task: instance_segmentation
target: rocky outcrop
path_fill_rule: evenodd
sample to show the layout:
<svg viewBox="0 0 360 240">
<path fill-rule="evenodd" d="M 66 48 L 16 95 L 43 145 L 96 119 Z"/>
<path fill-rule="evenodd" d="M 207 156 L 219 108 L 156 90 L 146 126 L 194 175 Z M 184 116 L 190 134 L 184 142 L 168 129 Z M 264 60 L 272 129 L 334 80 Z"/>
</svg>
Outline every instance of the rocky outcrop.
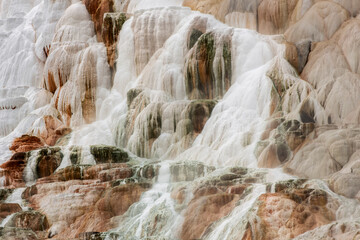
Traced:
<svg viewBox="0 0 360 240">
<path fill-rule="evenodd" d="M 114 70 L 116 57 L 116 45 L 119 33 L 121 29 L 123 24 L 128 18 L 127 14 L 123 13 L 114 12 L 114 0 L 98 0 L 100 1 L 83 0 L 83 4 L 84 3 L 94 23 L 95 33 L 96 31 L 97 40 L 104 43 L 107 49 L 108 62 L 111 68 Z"/>
<path fill-rule="evenodd" d="M 8 196 L 12 193 L 13 190 L 11 189 L 1 188 L 0 191 L 0 203 L 4 202 Z"/>
<path fill-rule="evenodd" d="M 128 17 L 125 13 L 105 13 L 103 19 L 102 31 L 101 35 L 105 45 L 107 48 L 107 52 L 108 60 L 110 67 L 114 68 L 115 66 L 115 61 L 117 56 L 116 53 L 116 49 L 118 37 L 119 34 L 123 24 L 124 24 Z"/>
<path fill-rule="evenodd" d="M 49 115 L 47 115 L 43 117 L 45 124 L 45 130 L 41 133 L 40 134 L 41 138 L 45 141 L 46 144 L 50 146 L 54 146 L 56 144 L 57 140 L 71 132 L 71 128 L 65 127 L 63 123 L 60 120 Z"/>
<path fill-rule="evenodd" d="M 216 99 L 222 97 L 231 85 L 231 79 L 232 75 L 231 68 L 232 61 L 231 56 L 231 39 L 229 36 L 232 34 L 228 32 L 223 33 L 209 32 L 200 36 L 196 43 L 190 52 L 186 64 L 186 89 L 189 99 Z"/>
<path fill-rule="evenodd" d="M 63 16 L 58 22 L 55 33 L 47 59 L 44 68 L 44 88 L 55 94 L 52 99 L 52 106 L 59 111 L 59 118 L 66 127 L 80 125 L 84 123 L 92 123 L 96 118 L 96 105 L 95 100 L 98 93 L 97 88 L 108 89 L 111 83 L 111 78 L 110 69 L 107 60 L 107 55 L 105 45 L 94 42 L 95 33 L 94 26 L 86 7 L 80 2 L 70 6 L 65 12 Z M 72 16 L 76 11 L 76 22 Z M 90 1 L 89 2 L 95 3 L 98 1 Z"/>
<path fill-rule="evenodd" d="M 9 149 L 14 152 L 26 152 L 40 148 L 44 146 L 44 144 L 41 140 L 41 139 L 35 136 L 24 135 L 20 137 L 15 139 Z"/>
<path fill-rule="evenodd" d="M 308 135 L 311 134 L 314 129 L 315 125 L 314 123 L 302 123 L 296 120 L 288 121 L 281 121 L 284 119 L 276 119 L 268 124 L 268 130 L 264 132 L 262 137 L 265 139 L 268 135 L 271 138 L 258 142 L 255 152 L 259 160 L 258 165 L 260 167 L 265 167 L 269 168 L 276 167 L 280 165 L 285 163 L 292 158 L 293 154 L 292 151 L 296 153 L 299 147 L 301 147 L 305 140 Z M 278 126 L 274 129 L 271 129 L 276 126 Z"/>
<path fill-rule="evenodd" d="M 185 216 L 184 223 L 182 227 L 181 239 L 196 239 L 200 238 L 209 225 L 213 222 L 229 214 L 236 204 L 240 197 L 240 195 L 233 194 L 223 193 L 215 188 L 210 187 L 206 189 L 203 188 L 195 191 L 195 197 L 191 201 L 188 206 L 184 216 Z"/>
<path fill-rule="evenodd" d="M 4 228 L 0 228 L 0 239 L 3 240 L 15 240 L 22 239 L 33 240 L 37 240 L 39 239 L 37 235 L 31 230 L 30 229 L 14 228 L 10 227 L 6 227 Z"/>
<path fill-rule="evenodd" d="M 247 182 L 253 182 L 260 181 L 261 177 L 255 180 L 251 174 L 247 175 L 248 173 L 247 169 L 241 168 L 233 168 L 228 172 L 223 173 L 215 177 L 201 181 L 191 189 L 192 197 L 188 203 L 186 202 L 187 194 L 187 187 L 175 188 L 171 194 L 172 198 L 176 200 L 180 204 L 186 204 L 186 208 L 184 211 L 184 223 L 183 223 L 180 235 L 181 239 L 198 239 L 204 237 L 210 230 L 213 223 L 228 215 L 236 206 L 240 199 L 245 197 L 248 193 L 246 190 L 250 186 Z"/>
<path fill-rule="evenodd" d="M 130 158 L 127 152 L 123 150 L 116 147 L 111 146 L 99 145 L 94 145 L 90 146 L 90 151 L 91 153 L 94 157 L 96 162 L 99 163 L 122 163 L 126 162 L 130 160 Z"/>
<path fill-rule="evenodd" d="M 326 204 L 330 201 L 334 201 L 325 191 L 301 187 L 302 181 L 296 182 L 283 182 L 275 185 L 275 192 L 263 194 L 258 198 L 258 209 L 256 214 L 259 218 L 260 222 L 256 219 L 250 220 L 247 233 L 248 235 L 246 239 L 278 239 L 283 237 L 291 239 L 303 233 L 313 229 L 327 224 L 335 220 L 336 207 L 334 208 L 330 205 Z"/>
<path fill-rule="evenodd" d="M 13 216 L 12 216 L 10 220 L 6 223 L 5 227 L 12 227 L 19 228 L 30 229 L 35 232 L 38 231 L 43 231 L 49 228 L 49 224 L 47 220 L 46 216 L 45 216 L 39 212 L 35 211 L 25 211 L 17 213 Z"/>
<path fill-rule="evenodd" d="M 36 167 L 36 174 L 38 178 L 49 176 L 53 173 L 54 173 L 56 169 L 60 166 L 63 156 L 63 155 L 60 150 L 61 149 L 56 147 L 54 148 L 44 148 L 42 149 L 38 152 L 32 154 L 37 154 L 35 162 L 36 161 L 37 162 Z"/>
<path fill-rule="evenodd" d="M 112 187 L 108 184 L 104 183 L 97 184 L 93 181 L 85 180 L 71 180 L 64 182 L 57 182 L 37 184 L 37 192 L 29 197 L 28 200 L 32 206 L 40 210 L 45 213 L 50 224 L 49 236 L 55 236 L 58 238 L 76 238 L 80 233 L 87 232 L 104 232 L 114 227 L 111 219 L 116 216 L 123 214 L 131 204 L 137 201 L 140 197 L 141 193 L 147 189 L 150 185 L 138 184 L 129 184 Z M 56 209 L 61 208 L 63 211 L 56 211 L 53 206 L 48 206 L 48 201 L 56 201 Z M 63 194 L 70 197 L 59 198 Z M 72 230 L 69 231 L 70 224 Z"/>
<path fill-rule="evenodd" d="M 86 8 L 91 16 L 92 20 L 93 20 L 94 24 L 95 31 L 97 36 L 97 40 L 99 41 L 103 40 L 102 37 L 102 30 L 104 21 L 106 21 L 104 17 L 105 14 L 114 11 L 114 4 L 113 0 L 98 0 L 94 1 L 90 0 L 83 0 L 84 5 L 85 4 Z"/>
<path fill-rule="evenodd" d="M 114 181 L 115 180 L 130 178 L 134 175 L 134 171 L 131 167 L 126 164 L 121 163 L 117 163 L 115 164 L 99 164 L 86 168 L 84 172 L 84 179 L 96 179 L 101 181 L 102 182 Z"/>
<path fill-rule="evenodd" d="M 14 213 L 19 212 L 22 210 L 22 209 L 19 204 L 13 203 L 0 203 L 0 222 L 8 216 Z"/>
<path fill-rule="evenodd" d="M 128 91 L 128 110 L 124 132 L 121 134 L 119 142 L 127 146 L 130 151 L 135 152 L 138 156 L 151 157 L 165 157 L 165 154 L 173 155 L 177 153 L 171 148 L 175 146 L 185 149 L 189 148 L 193 141 L 202 130 L 217 102 L 216 100 L 209 100 L 177 101 L 167 104 L 160 102 L 150 103 L 151 95 L 151 91 L 139 89 L 132 89 Z M 161 136 L 162 133 L 171 133 L 172 137 L 166 145 L 166 147 L 160 143 L 162 141 Z M 161 144 L 162 149 L 155 149 Z"/>
<path fill-rule="evenodd" d="M 12 156 L 10 160 L 0 165 L 0 176 L 4 178 L 3 186 L 21 187 L 24 183 L 23 178 L 23 172 L 26 165 L 27 158 L 27 154 L 23 152 L 18 152 L 20 153 L 16 153 Z"/>
<path fill-rule="evenodd" d="M 139 200 L 142 193 L 151 187 L 150 181 L 143 181 L 141 176 L 135 180 L 131 181 L 137 169 L 125 163 L 111 163 L 111 161 L 128 161 L 128 155 L 119 155 L 119 149 L 113 147 L 109 147 L 96 145 L 92 148 L 94 156 L 104 162 L 110 162 L 94 165 L 95 166 L 75 165 L 69 166 L 52 173 L 48 176 L 43 176 L 37 180 L 36 184 L 26 188 L 22 196 L 28 203 L 30 207 L 40 211 L 43 215 L 38 212 L 30 211 L 20 212 L 13 216 L 7 226 L 19 228 L 31 228 L 41 238 L 44 234 L 44 230 L 48 229 L 47 237 L 66 238 L 74 239 L 83 236 L 87 232 L 102 232 L 107 231 L 116 226 L 118 221 L 116 217 L 121 215 L 135 202 Z M 60 153 L 54 150 L 58 148 L 46 148 L 39 151 L 47 154 L 38 154 L 37 156 L 40 160 L 45 158 L 49 161 Z"/>
<path fill-rule="evenodd" d="M 196 100 L 191 102 L 185 110 L 187 117 L 185 117 L 191 121 L 191 123 L 189 127 L 192 128 L 187 131 L 190 133 L 201 133 L 207 120 L 210 118 L 211 113 L 214 108 L 216 104 L 216 101 L 206 100 Z"/>
</svg>

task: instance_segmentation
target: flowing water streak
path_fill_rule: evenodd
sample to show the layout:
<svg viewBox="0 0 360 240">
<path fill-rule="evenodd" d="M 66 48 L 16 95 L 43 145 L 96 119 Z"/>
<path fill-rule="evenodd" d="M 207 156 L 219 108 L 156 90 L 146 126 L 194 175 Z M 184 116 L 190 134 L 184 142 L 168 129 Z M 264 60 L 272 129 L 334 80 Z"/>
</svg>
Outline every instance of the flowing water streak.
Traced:
<svg viewBox="0 0 360 240">
<path fill-rule="evenodd" d="M 262 184 L 255 184 L 253 187 L 252 192 L 248 195 L 242 200 L 240 200 L 239 204 L 227 217 L 223 218 L 217 222 L 214 223 L 211 227 L 211 231 L 204 235 L 203 239 L 215 240 L 222 239 L 226 239 L 230 240 L 241 239 L 246 229 L 247 224 L 247 220 L 250 214 L 253 214 L 252 208 L 253 208 L 256 201 L 260 195 L 266 192 L 266 185 Z"/>
<path fill-rule="evenodd" d="M 249 30 L 241 29 L 235 29 L 232 40 L 233 76 L 233 84 L 224 97 L 215 107 L 210 118 L 207 122 L 202 132 L 195 141 L 192 147 L 179 156 L 178 159 L 193 159 L 200 160 L 208 164 L 223 166 L 234 165 L 248 167 L 257 167 L 256 159 L 253 153 L 257 142 L 265 126 L 265 121 L 269 116 L 269 111 L 271 96 L 272 83 L 267 74 L 275 63 L 277 57 L 282 57 L 283 52 L 283 48 L 269 37 L 264 37 L 257 33 Z"/>
<path fill-rule="evenodd" d="M 1 221 L 0 226 L 1 227 L 5 227 L 5 226 L 11 219 L 16 213 L 13 213 L 9 215 Z"/>
<path fill-rule="evenodd" d="M 16 188 L 12 193 L 5 201 L 5 203 L 15 203 L 19 204 L 23 211 L 24 211 L 28 210 L 28 207 L 25 207 L 24 202 L 21 196 L 24 191 L 27 188 Z M 15 213 L 8 215 L 6 218 L 1 221 L 0 227 L 4 227 L 11 219 L 16 213 Z"/>
<path fill-rule="evenodd" d="M 25 190 L 27 188 L 16 188 L 12 193 L 5 201 L 5 203 L 16 203 L 20 205 L 23 211 L 29 209 L 25 206 L 24 201 L 22 198 L 22 194 Z"/>
<path fill-rule="evenodd" d="M 118 237 L 117 239 L 128 239 L 132 237 L 141 239 L 155 237 L 170 239 L 176 239 L 176 230 L 178 226 L 178 222 L 181 221 L 181 217 L 174 208 L 174 201 L 170 195 L 170 179 L 171 175 L 170 170 L 170 164 L 166 162 L 162 162 L 160 165 L 159 173 L 157 181 L 151 189 L 143 194 L 138 202 L 133 204 L 123 216 L 123 219 L 121 224 L 116 230 Z M 106 239 L 112 239 L 110 233 Z"/>
<path fill-rule="evenodd" d="M 42 71 L 46 58 L 44 50 L 50 44 L 54 34 L 56 24 L 66 9 L 73 1 L 69 0 L 47 1 L 34 1 L 22 0 L 16 1 L 4 0 L 0 2 L 0 47 L 2 50 L 0 53 L 0 85 L 2 88 L 0 92 L 0 152 L 2 153 L 0 157 L 0 163 L 8 160 L 12 153 L 8 149 L 13 139 L 27 133 L 31 129 L 32 125 L 41 115 L 35 116 L 39 113 L 30 113 L 35 109 L 40 108 L 49 103 L 52 94 L 42 89 Z M 45 111 L 47 116 L 52 114 Z"/>
<path fill-rule="evenodd" d="M 36 168 L 37 168 L 38 161 L 37 161 L 39 150 L 36 150 L 31 152 L 29 157 L 28 158 L 26 166 L 23 173 L 23 176 L 27 186 L 34 184 L 37 178 Z"/>
</svg>

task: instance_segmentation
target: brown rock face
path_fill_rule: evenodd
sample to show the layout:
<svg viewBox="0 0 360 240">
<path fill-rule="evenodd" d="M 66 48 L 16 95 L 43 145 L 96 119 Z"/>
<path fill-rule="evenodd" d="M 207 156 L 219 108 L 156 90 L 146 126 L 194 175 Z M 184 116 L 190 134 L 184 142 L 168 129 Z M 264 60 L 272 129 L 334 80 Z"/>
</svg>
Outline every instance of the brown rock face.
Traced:
<svg viewBox="0 0 360 240">
<path fill-rule="evenodd" d="M 22 212 L 16 213 L 6 225 L 6 227 L 10 227 L 23 228 L 30 229 L 34 231 L 41 231 L 45 230 L 49 228 L 49 224 L 45 215 L 41 214 L 40 212 L 34 211 L 26 211 Z"/>
<path fill-rule="evenodd" d="M 110 227 L 110 219 L 114 216 L 113 213 L 109 212 L 105 212 L 101 211 L 92 210 L 83 215 L 78 217 L 75 222 L 71 225 L 75 232 L 71 234 L 71 236 L 78 237 L 80 237 L 80 239 L 94 239 L 92 238 L 85 238 L 88 236 L 82 233 L 87 232 L 91 233 L 90 236 L 95 232 L 101 232 L 108 231 Z M 68 233 L 64 233 L 65 236 Z"/>
<path fill-rule="evenodd" d="M 212 188 L 208 189 L 202 189 L 202 193 L 199 193 L 195 195 L 194 199 L 190 202 L 185 214 L 185 218 L 181 234 L 181 239 L 197 239 L 201 237 L 204 232 L 211 223 L 229 214 L 234 207 L 236 203 L 239 199 L 239 195 L 234 194 L 220 193 L 215 193 L 221 190 L 219 190 Z"/>
<path fill-rule="evenodd" d="M 40 178 L 48 176 L 55 172 L 56 169 L 60 166 L 62 159 L 62 153 L 61 153 L 59 148 L 45 148 L 41 150 L 40 151 L 37 160 L 37 167 L 36 169 L 37 173 L 37 177 Z"/>
<path fill-rule="evenodd" d="M 38 230 L 43 234 L 44 230 L 50 228 L 47 232 L 49 237 L 55 237 L 61 239 L 73 239 L 81 237 L 94 232 L 104 232 L 109 230 L 117 225 L 117 220 L 112 219 L 126 212 L 129 207 L 135 202 L 139 200 L 142 193 L 151 187 L 151 184 L 145 183 L 131 183 L 118 185 L 122 179 L 133 177 L 133 171 L 131 167 L 125 163 L 104 163 L 98 165 L 90 166 L 72 165 L 37 180 L 36 185 L 26 188 L 21 197 L 29 202 L 29 206 L 45 214 L 47 218 L 41 218 L 38 212 L 28 211 L 19 213 L 10 224 L 9 226 L 22 227 L 30 228 L 40 236 Z M 107 156 L 108 151 L 103 152 L 97 146 L 97 154 L 104 154 Z M 44 166 L 51 165 L 51 160 L 45 157 L 47 161 L 44 160 Z M 110 151 L 115 156 L 119 156 L 118 152 Z M 44 171 L 46 171 L 51 168 L 47 166 Z M 55 154 L 50 154 L 46 156 L 56 155 L 57 151 Z M 50 151 L 51 148 L 43 151 Z"/>
<path fill-rule="evenodd" d="M 19 204 L 13 203 L 0 203 L 0 221 L 5 218 L 9 215 L 10 215 L 17 212 L 21 211 L 22 209 Z"/>
<path fill-rule="evenodd" d="M 245 178 L 247 173 L 246 169 L 238 168 L 231 168 L 230 172 L 222 174 L 215 179 L 203 182 L 192 190 L 193 197 L 187 206 L 184 215 L 184 223 L 183 223 L 180 235 L 181 239 L 199 239 L 204 236 L 212 223 L 228 215 L 236 206 L 249 184 L 244 182 L 251 181 L 256 182 L 256 179 Z M 183 188 L 175 188 L 171 195 L 178 203 L 182 204 L 186 197 L 186 191 L 190 189 Z"/>
<path fill-rule="evenodd" d="M 114 63 L 116 59 L 116 45 L 118 38 L 119 33 L 122 28 L 122 26 L 127 19 L 127 15 L 124 13 L 105 13 L 104 16 L 103 24 L 102 29 L 102 38 L 106 47 L 107 47 L 107 52 L 108 60 L 110 67 L 114 67 Z"/>
<path fill-rule="evenodd" d="M 100 211 L 111 212 L 114 216 L 121 215 L 135 202 L 139 200 L 142 193 L 150 186 L 141 184 L 133 184 L 129 183 L 131 184 L 122 185 L 114 187 L 106 191 L 103 198 L 99 200 L 96 204 L 96 208 Z M 118 200 L 121 199 L 121 201 Z"/>
<path fill-rule="evenodd" d="M 64 126 L 64 124 L 59 120 L 51 116 L 48 115 L 43 117 L 45 122 L 46 129 L 47 130 L 42 133 L 41 134 L 42 139 L 44 139 L 45 143 L 50 146 L 54 146 L 58 139 L 67 134 L 71 132 L 71 129 Z"/>
<path fill-rule="evenodd" d="M 213 101 L 199 100 L 198 101 L 194 101 L 190 103 L 188 107 L 185 111 L 188 113 L 188 117 L 191 121 L 193 130 L 196 133 L 201 133 L 202 130 L 205 125 L 206 121 L 210 118 L 211 113 L 217 102 Z"/>
<path fill-rule="evenodd" d="M 120 179 L 130 178 L 133 174 L 133 172 L 131 168 L 126 165 L 128 164 L 119 163 L 113 164 L 109 163 L 111 164 L 99 164 L 92 166 L 88 168 L 84 171 L 84 179 L 98 179 L 103 182 L 105 182 Z"/>
<path fill-rule="evenodd" d="M 194 46 L 190 51 L 191 55 L 186 64 L 187 69 L 186 78 L 186 88 L 187 94 L 190 99 L 212 99 L 221 98 L 225 93 L 231 84 L 231 40 L 229 33 L 222 35 L 220 35 L 215 32 L 210 32 L 202 35 Z M 220 47 L 220 51 L 216 50 Z"/>
<path fill-rule="evenodd" d="M 0 191 L 0 203 L 6 200 L 7 197 L 11 194 L 13 190 L 11 189 L 1 188 Z"/>
<path fill-rule="evenodd" d="M 94 23 L 95 31 L 97 36 L 97 40 L 104 42 L 107 49 L 108 62 L 111 68 L 114 68 L 114 63 L 116 59 L 116 45 L 118 36 L 123 24 L 127 19 L 127 15 L 124 13 L 113 13 L 114 11 L 113 4 L 114 6 L 113 0 L 98 0 L 94 1 L 88 0 L 83 0 L 84 3 Z"/>
<path fill-rule="evenodd" d="M 0 165 L 0 176 L 6 177 L 5 178 L 5 186 L 9 186 L 18 187 L 22 186 L 24 184 L 23 179 L 23 171 L 26 166 L 26 162 L 27 154 L 23 152 L 19 152 L 14 154 L 10 160 Z"/>
<path fill-rule="evenodd" d="M 44 144 L 41 140 L 41 139 L 35 136 L 24 135 L 20 137 L 15 139 L 9 149 L 14 152 L 26 152 L 40 148 L 43 146 L 44 146 Z"/>
<path fill-rule="evenodd" d="M 113 12 L 113 4 L 114 6 L 113 0 L 83 0 L 84 3 L 88 11 L 91 16 L 94 23 L 95 30 L 97 37 L 98 41 L 102 41 L 102 34 L 101 36 L 104 18 L 104 14 L 109 12 Z"/>
</svg>

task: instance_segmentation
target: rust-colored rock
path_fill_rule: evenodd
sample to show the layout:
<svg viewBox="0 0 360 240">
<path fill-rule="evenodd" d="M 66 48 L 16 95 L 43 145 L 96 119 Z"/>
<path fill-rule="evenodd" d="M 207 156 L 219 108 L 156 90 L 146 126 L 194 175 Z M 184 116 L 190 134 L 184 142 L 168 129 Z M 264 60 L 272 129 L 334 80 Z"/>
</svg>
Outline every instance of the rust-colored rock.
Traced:
<svg viewBox="0 0 360 240">
<path fill-rule="evenodd" d="M 105 13 L 103 18 L 102 35 L 101 35 L 105 45 L 107 49 L 108 62 L 109 62 L 110 67 L 114 67 L 114 65 L 116 58 L 116 45 L 120 31 L 122 28 L 122 26 L 127 19 L 127 15 L 124 13 Z"/>
<path fill-rule="evenodd" d="M 26 152 L 40 148 L 43 146 L 44 146 L 44 144 L 41 140 L 41 139 L 35 136 L 24 135 L 20 137 L 15 139 L 9 149 L 14 152 Z"/>
<path fill-rule="evenodd" d="M 48 115 L 43 117 L 45 124 L 46 128 L 41 134 L 42 139 L 44 139 L 45 143 L 50 146 L 54 146 L 58 139 L 65 135 L 70 133 L 71 132 L 71 128 L 65 127 L 63 123 L 58 119 Z"/>
<path fill-rule="evenodd" d="M 71 166 L 69 166 L 56 172 L 55 175 L 59 181 L 80 180 L 83 179 L 83 174 L 84 168 L 83 166 L 73 165 Z"/>
<path fill-rule="evenodd" d="M 24 211 L 22 212 L 16 213 L 11 219 L 5 226 L 8 227 L 13 227 L 30 229 L 34 231 L 41 231 L 45 230 L 49 228 L 49 224 L 47 219 L 46 216 L 36 211 Z"/>
<path fill-rule="evenodd" d="M 115 215 L 122 215 L 133 203 L 139 201 L 141 194 L 147 189 L 143 185 L 130 183 L 130 184 L 123 185 L 117 186 L 106 191 L 106 192 L 103 198 L 96 203 L 96 209 L 100 211 L 107 211 L 111 212 Z"/>
<path fill-rule="evenodd" d="M 103 24 L 104 14 L 109 12 L 113 12 L 113 4 L 114 6 L 113 0 L 83 0 L 84 3 L 94 23 L 95 30 L 97 37 L 98 41 L 102 40 L 101 32 L 102 34 L 102 28 Z"/>
<path fill-rule="evenodd" d="M 275 239 L 282 237 L 289 239 L 293 238 L 305 232 L 329 223 L 335 220 L 335 213 L 331 210 L 327 208 L 328 197 L 326 193 L 320 190 L 308 189 L 297 189 L 290 188 L 280 192 L 263 194 L 258 198 L 259 206 L 257 213 L 261 220 L 261 224 L 255 224 L 251 227 L 256 230 L 252 232 L 254 239 Z"/>
<path fill-rule="evenodd" d="M 72 225 L 74 232 L 72 236 L 81 236 L 81 233 L 88 232 L 101 232 L 108 231 L 111 225 L 110 224 L 110 219 L 115 215 L 111 212 L 107 211 L 100 211 L 94 210 L 96 211 L 90 211 L 79 217 L 76 220 Z"/>
<path fill-rule="evenodd" d="M 198 191 L 193 200 L 192 199 L 185 213 L 184 225 L 183 223 L 181 234 L 181 239 L 196 239 L 200 238 L 210 224 L 219 219 L 229 214 L 234 207 L 239 199 L 239 195 L 234 194 L 218 193 L 219 190 L 213 187 L 206 189 L 202 189 Z"/>
<path fill-rule="evenodd" d="M 118 36 L 123 24 L 127 19 L 127 15 L 124 13 L 114 13 L 114 4 L 113 0 L 98 0 L 94 1 L 88 0 L 83 0 L 84 3 L 93 20 L 96 34 L 98 41 L 103 41 L 107 49 L 108 62 L 111 68 L 113 69 L 116 58 L 116 45 Z"/>
<path fill-rule="evenodd" d="M 21 198 L 22 196 L 22 198 L 27 200 L 28 199 L 32 196 L 37 194 L 38 193 L 36 185 L 32 185 L 32 186 L 26 188 L 22 194 Z"/>
<path fill-rule="evenodd" d="M 185 82 L 187 94 L 190 99 L 212 99 L 221 98 L 229 88 L 231 84 L 232 71 L 231 66 L 232 59 L 231 52 L 231 34 L 230 32 L 219 34 L 215 32 L 209 32 L 201 35 L 194 46 L 190 51 L 190 56 L 186 63 L 186 82 Z"/>
<path fill-rule="evenodd" d="M 37 181 L 36 188 L 32 187 L 25 190 L 23 197 L 29 201 L 31 207 L 37 209 L 45 214 L 51 223 L 50 229 L 48 231 L 50 236 L 62 239 L 74 239 L 84 232 L 103 232 L 115 227 L 112 218 L 122 214 L 135 202 L 139 200 L 142 193 L 148 189 L 151 185 L 138 183 L 128 184 L 112 187 L 109 182 L 105 183 L 99 183 L 98 180 L 72 180 L 57 182 L 53 178 L 53 182 L 45 182 Z M 110 164 L 97 168 L 94 166 L 89 171 L 84 170 L 86 176 L 96 176 L 96 174 L 90 174 L 90 172 L 99 172 L 100 169 L 110 168 Z"/>
<path fill-rule="evenodd" d="M 21 211 L 22 209 L 19 204 L 15 203 L 0 203 L 0 220 L 6 218 L 7 216 L 17 212 Z"/>
<path fill-rule="evenodd" d="M 92 166 L 88 168 L 84 171 L 84 179 L 99 179 L 103 182 L 115 180 L 119 179 L 123 179 L 131 177 L 133 173 L 132 169 L 126 164 L 120 163 L 109 163 L 105 164 L 99 164 Z"/>
<path fill-rule="evenodd" d="M 26 153 L 21 152 L 23 153 L 15 153 L 10 160 L 0 165 L 0 177 L 5 177 L 5 186 L 9 186 L 18 187 L 24 185 L 23 178 L 23 171 L 26 166 L 26 157 L 27 157 Z"/>
</svg>

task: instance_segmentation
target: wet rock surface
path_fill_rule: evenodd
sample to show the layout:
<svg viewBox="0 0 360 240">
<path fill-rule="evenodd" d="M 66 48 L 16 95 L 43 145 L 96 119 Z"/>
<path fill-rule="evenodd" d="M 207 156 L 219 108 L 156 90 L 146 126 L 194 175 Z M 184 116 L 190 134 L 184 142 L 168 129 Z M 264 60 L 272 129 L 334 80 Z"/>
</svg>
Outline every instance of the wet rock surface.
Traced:
<svg viewBox="0 0 360 240">
<path fill-rule="evenodd" d="M 99 146 L 90 146 L 90 151 L 91 153 L 94 157 L 96 162 L 99 163 L 120 163 L 129 161 L 129 157 L 128 153 L 121 149 L 115 147 L 102 145 L 97 145 Z"/>
<path fill-rule="evenodd" d="M 47 230 L 49 228 L 49 224 L 47 219 L 46 216 L 36 211 L 25 211 L 23 212 L 19 212 L 15 214 L 11 217 L 10 221 L 6 223 L 5 227 L 12 227 L 17 228 L 30 229 L 34 231 L 34 232 Z"/>
<path fill-rule="evenodd" d="M 191 56 L 187 63 L 186 85 L 187 93 L 190 99 L 214 99 L 221 98 L 231 85 L 231 40 L 228 33 L 223 36 L 219 35 L 215 32 L 212 32 L 201 35 L 194 46 L 190 51 L 192 55 Z"/>
</svg>

